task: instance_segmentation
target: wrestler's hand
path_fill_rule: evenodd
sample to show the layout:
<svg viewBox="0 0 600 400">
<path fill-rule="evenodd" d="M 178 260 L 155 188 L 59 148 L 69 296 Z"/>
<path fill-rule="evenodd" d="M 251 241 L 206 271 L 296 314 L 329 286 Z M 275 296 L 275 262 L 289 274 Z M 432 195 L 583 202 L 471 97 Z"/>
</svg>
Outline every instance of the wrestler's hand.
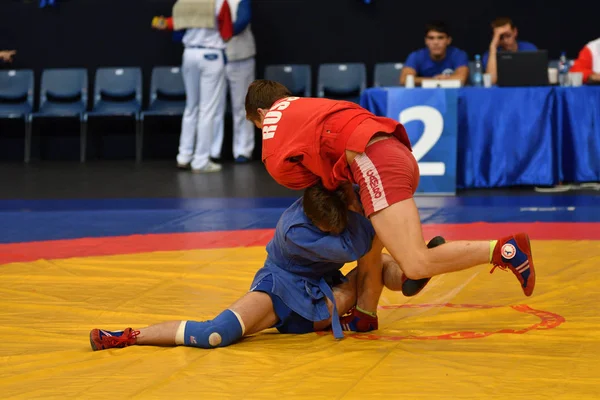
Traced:
<svg viewBox="0 0 600 400">
<path fill-rule="evenodd" d="M 361 203 L 358 200 L 355 194 L 353 200 L 349 205 L 349 210 L 353 211 L 362 215 L 364 215 L 364 210 Z"/>
<path fill-rule="evenodd" d="M 353 185 L 349 183 L 345 183 L 347 184 L 343 184 L 343 189 L 345 193 L 348 205 L 348 209 L 352 211 L 356 212 L 364 216 L 364 210 L 353 187 Z"/>
<path fill-rule="evenodd" d="M 378 317 L 369 315 L 357 310 L 356 308 L 352 308 L 348 313 L 340 318 L 340 322 L 342 326 L 342 330 L 346 331 L 363 332 L 367 332 L 378 329 Z"/>
</svg>

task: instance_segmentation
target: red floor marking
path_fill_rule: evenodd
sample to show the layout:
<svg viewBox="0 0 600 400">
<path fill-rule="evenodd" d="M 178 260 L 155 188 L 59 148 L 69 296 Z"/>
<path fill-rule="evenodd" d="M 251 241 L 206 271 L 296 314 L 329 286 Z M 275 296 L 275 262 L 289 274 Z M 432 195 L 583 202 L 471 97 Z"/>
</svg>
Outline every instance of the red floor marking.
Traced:
<svg viewBox="0 0 600 400">
<path fill-rule="evenodd" d="M 372 333 L 346 333 L 346 337 L 362 340 L 378 340 L 389 341 L 412 340 L 448 340 L 477 339 L 487 337 L 496 334 L 523 334 L 535 330 L 547 330 L 556 328 L 565 322 L 565 318 L 552 312 L 534 309 L 526 305 L 518 305 L 509 307 L 518 312 L 536 316 L 541 320 L 525 328 L 519 329 L 506 328 L 493 331 L 459 331 L 447 333 L 439 335 L 384 335 Z M 381 306 L 378 308 L 387 309 L 410 308 L 440 308 L 444 307 L 451 308 L 462 308 L 485 309 L 498 308 L 503 306 L 468 304 L 448 304 L 410 304 Z M 317 332 L 317 334 L 322 335 L 330 334 L 330 332 Z"/>
<path fill-rule="evenodd" d="M 7 244 L 0 244 L 0 264 L 15 262 L 26 262 L 41 259 L 55 259 L 75 257 L 96 256 L 143 253 L 161 251 L 260 246 L 265 246 L 272 237 L 274 229 L 248 230 L 136 235 L 111 237 L 71 239 Z M 473 240 L 490 240 L 521 231 L 528 232 L 532 240 L 600 240 L 600 223 L 481 223 L 459 224 L 423 224 L 423 231 L 426 241 L 437 235 L 442 235 L 448 240 L 468 239 Z"/>
</svg>

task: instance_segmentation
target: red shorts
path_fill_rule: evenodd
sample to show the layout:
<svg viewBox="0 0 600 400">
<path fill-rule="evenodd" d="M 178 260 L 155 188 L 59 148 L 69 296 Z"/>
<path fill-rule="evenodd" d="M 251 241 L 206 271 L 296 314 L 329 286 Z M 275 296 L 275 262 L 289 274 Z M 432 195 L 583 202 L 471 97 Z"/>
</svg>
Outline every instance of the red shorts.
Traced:
<svg viewBox="0 0 600 400">
<path fill-rule="evenodd" d="M 375 212 L 379 211 L 393 204 L 412 197 L 418 186 L 420 174 L 417 161 L 407 147 L 394 137 L 373 143 L 366 148 L 365 152 L 358 155 L 353 161 L 350 167 L 354 180 L 360 187 L 360 198 L 367 218 Z"/>
</svg>

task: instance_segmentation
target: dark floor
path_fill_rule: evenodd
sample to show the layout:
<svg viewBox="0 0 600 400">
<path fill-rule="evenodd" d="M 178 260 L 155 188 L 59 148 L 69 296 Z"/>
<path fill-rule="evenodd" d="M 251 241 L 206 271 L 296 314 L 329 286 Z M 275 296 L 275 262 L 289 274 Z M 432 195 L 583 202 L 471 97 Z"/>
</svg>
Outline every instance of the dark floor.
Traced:
<svg viewBox="0 0 600 400">
<path fill-rule="evenodd" d="M 160 198 L 237 197 L 247 198 L 262 197 L 295 197 L 297 193 L 279 186 L 268 174 L 260 162 L 239 165 L 231 163 L 225 164 L 221 172 L 206 174 L 197 174 L 176 169 L 174 161 L 164 161 L 146 161 L 138 165 L 131 161 L 94 161 L 83 164 L 75 162 L 44 162 L 27 165 L 17 163 L 11 164 L 0 164 L 0 199 L 78 199 L 109 198 Z"/>
<path fill-rule="evenodd" d="M 222 172 L 206 174 L 195 174 L 177 169 L 173 160 L 147 161 L 137 165 L 132 161 L 105 161 L 90 161 L 84 164 L 71 161 L 48 161 L 33 163 L 28 165 L 21 163 L 0 163 L 0 199 L 88 199 L 121 198 L 198 198 L 207 197 L 218 198 L 297 197 L 300 193 L 281 187 L 270 177 L 260 162 L 245 164 L 224 163 Z M 463 196 L 499 194 L 506 195 L 540 194 L 531 187 L 473 190 L 459 191 L 458 195 Z M 588 193 L 598 195 L 599 191 L 595 189 L 577 190 L 578 194 Z"/>
</svg>

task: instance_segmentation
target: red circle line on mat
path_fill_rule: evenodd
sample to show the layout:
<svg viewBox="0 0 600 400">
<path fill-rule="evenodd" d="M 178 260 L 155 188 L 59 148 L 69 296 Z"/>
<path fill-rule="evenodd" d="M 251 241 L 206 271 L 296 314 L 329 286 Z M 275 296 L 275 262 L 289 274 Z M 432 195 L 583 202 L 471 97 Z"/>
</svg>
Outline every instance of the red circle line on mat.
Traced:
<svg viewBox="0 0 600 400">
<path fill-rule="evenodd" d="M 412 340 L 453 340 L 476 339 L 482 338 L 497 334 L 524 334 L 531 331 L 538 330 L 548 330 L 556 328 L 565 322 L 565 318 L 557 314 L 547 311 L 533 309 L 527 305 L 516 305 L 514 306 L 508 306 L 513 310 L 538 317 L 540 321 L 522 329 L 515 329 L 507 328 L 494 331 L 459 331 L 438 335 L 383 335 L 371 333 L 347 333 L 346 336 L 356 339 L 363 340 L 376 340 L 389 341 Z M 483 309 L 499 308 L 504 306 L 469 304 L 457 304 L 447 303 L 445 304 L 411 304 L 380 306 L 378 308 L 385 309 L 416 308 L 438 308 L 442 307 L 451 308 L 460 308 Z M 325 335 L 330 334 L 330 332 L 316 332 L 320 335 Z"/>
<path fill-rule="evenodd" d="M 246 230 L 133 235 L 51 240 L 46 241 L 0 244 L 0 264 L 15 262 L 27 262 L 42 259 L 59 259 L 64 258 L 132 254 L 165 251 L 261 246 L 265 246 L 272 237 L 275 229 L 250 229 Z M 533 240 L 600 240 L 600 223 L 547 223 L 543 222 L 527 223 L 481 223 L 462 224 L 424 224 L 422 227 L 425 240 L 440 234 L 448 240 L 468 239 L 473 240 L 489 240 L 519 232 L 527 232 Z"/>
</svg>

